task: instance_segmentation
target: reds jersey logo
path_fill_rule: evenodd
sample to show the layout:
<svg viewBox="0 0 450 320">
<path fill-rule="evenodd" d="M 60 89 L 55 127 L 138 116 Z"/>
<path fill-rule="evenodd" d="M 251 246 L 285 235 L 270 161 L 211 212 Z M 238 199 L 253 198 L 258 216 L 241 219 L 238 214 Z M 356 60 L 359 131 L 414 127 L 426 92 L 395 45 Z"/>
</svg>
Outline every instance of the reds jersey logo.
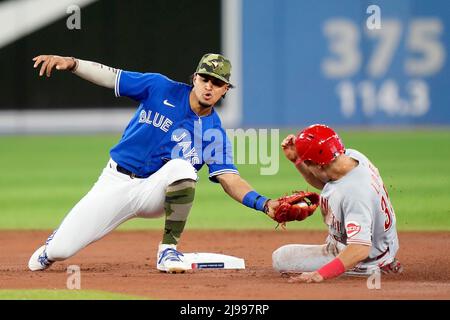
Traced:
<svg viewBox="0 0 450 320">
<path fill-rule="evenodd" d="M 348 238 L 350 238 L 354 236 L 360 232 L 361 231 L 361 227 L 359 223 L 354 221 L 349 221 L 346 225 L 346 230 Z"/>
</svg>

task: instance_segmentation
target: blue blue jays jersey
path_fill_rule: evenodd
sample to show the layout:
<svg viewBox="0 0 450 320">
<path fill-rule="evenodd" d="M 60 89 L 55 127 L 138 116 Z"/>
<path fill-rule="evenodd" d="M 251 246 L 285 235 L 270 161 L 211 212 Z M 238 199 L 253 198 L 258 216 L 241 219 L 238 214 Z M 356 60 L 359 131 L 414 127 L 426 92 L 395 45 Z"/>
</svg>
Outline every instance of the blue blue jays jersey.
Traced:
<svg viewBox="0 0 450 320">
<path fill-rule="evenodd" d="M 140 176 L 146 177 L 157 171 L 169 160 L 179 158 L 187 160 L 198 170 L 206 163 L 209 168 L 209 176 L 212 181 L 217 182 L 216 177 L 223 173 L 238 173 L 233 161 L 231 144 L 217 114 L 213 109 L 210 115 L 200 117 L 192 111 L 188 98 L 193 87 L 186 84 L 173 81 L 160 74 L 131 72 L 119 70 L 116 78 L 115 91 L 116 97 L 125 96 L 140 102 L 138 109 L 126 128 L 119 143 L 112 148 L 110 152 L 111 158 L 121 166 Z"/>
</svg>

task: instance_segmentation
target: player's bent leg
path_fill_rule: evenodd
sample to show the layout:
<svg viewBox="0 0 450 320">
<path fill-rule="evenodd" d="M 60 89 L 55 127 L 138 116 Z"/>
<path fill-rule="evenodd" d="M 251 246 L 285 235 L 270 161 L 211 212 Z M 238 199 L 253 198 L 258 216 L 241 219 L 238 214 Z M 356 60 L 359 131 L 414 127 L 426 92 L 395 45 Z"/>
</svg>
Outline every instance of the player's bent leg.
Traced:
<svg viewBox="0 0 450 320">
<path fill-rule="evenodd" d="M 177 244 L 183 230 L 194 200 L 196 181 L 189 179 L 183 179 L 185 180 L 176 181 L 169 185 L 167 188 L 165 196 L 164 208 L 166 217 L 164 234 L 162 241 L 163 244 Z"/>
<path fill-rule="evenodd" d="M 310 245 L 291 244 L 280 247 L 272 253 L 272 263 L 275 270 L 282 273 L 291 273 L 309 272 L 314 271 L 333 260 L 336 256 L 331 252 L 329 252 L 327 244 L 321 245 Z"/>
<path fill-rule="evenodd" d="M 376 261 L 374 263 L 367 265 L 361 267 L 358 265 L 346 271 L 344 275 L 352 276 L 356 276 L 367 277 L 372 275 L 375 273 L 380 273 L 385 275 L 400 274 L 403 272 L 403 267 L 399 260 L 391 257 L 383 261 Z"/>
<path fill-rule="evenodd" d="M 104 172 L 89 193 L 78 202 L 65 218 L 55 233 L 49 237 L 45 245 L 39 248 L 31 257 L 29 263 L 29 267 L 32 271 L 45 269 L 55 261 L 62 261 L 74 255 L 83 248 L 102 237 L 122 223 L 134 216 L 131 203 L 129 193 L 135 186 L 126 175 L 122 175 L 114 170 L 108 170 L 105 168 Z M 40 262 L 41 268 L 38 267 Z"/>
<path fill-rule="evenodd" d="M 162 240 L 158 248 L 157 259 L 157 269 L 164 272 L 173 273 L 180 273 L 186 271 L 188 267 L 183 260 L 183 254 L 178 251 L 176 247 L 183 231 L 194 200 L 197 175 L 196 171 L 190 163 L 181 159 L 175 159 L 170 161 L 160 170 L 162 174 L 165 174 L 167 186 L 165 190 L 164 199 L 165 226 Z"/>
<path fill-rule="evenodd" d="M 169 185 L 178 181 L 187 180 L 197 181 L 197 173 L 193 166 L 187 161 L 180 159 L 175 159 L 168 162 L 159 170 L 144 181 L 138 192 L 133 196 L 139 199 L 136 211 L 138 217 L 147 218 L 157 218 L 165 215 L 165 204 L 166 192 Z"/>
<path fill-rule="evenodd" d="M 176 247 L 183 231 L 190 211 L 192 206 L 195 194 L 195 181 L 190 179 L 185 179 L 174 182 L 167 187 L 164 206 L 166 216 L 165 219 L 165 227 L 162 241 L 158 248 L 157 265 L 158 270 L 172 273 L 183 272 L 188 269 L 183 260 L 183 254 L 176 250 Z"/>
<path fill-rule="evenodd" d="M 197 178 L 197 173 L 193 166 L 186 160 L 178 159 L 174 159 L 169 161 L 159 170 L 143 181 L 139 189 L 132 196 L 137 199 L 137 216 L 145 218 L 155 218 L 165 215 L 165 229 L 162 240 L 158 248 L 157 255 L 157 270 L 168 272 L 183 272 L 188 268 L 182 263 L 183 255 L 177 249 L 177 244 L 183 230 L 193 202 L 195 194 L 195 189 Z"/>
</svg>

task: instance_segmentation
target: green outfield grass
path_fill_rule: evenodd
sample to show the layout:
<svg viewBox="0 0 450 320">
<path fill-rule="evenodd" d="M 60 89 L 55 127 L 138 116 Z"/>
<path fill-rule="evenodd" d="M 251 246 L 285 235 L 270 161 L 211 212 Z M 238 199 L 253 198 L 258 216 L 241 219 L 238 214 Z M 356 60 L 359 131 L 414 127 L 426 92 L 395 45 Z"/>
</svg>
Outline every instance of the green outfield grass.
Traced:
<svg viewBox="0 0 450 320">
<path fill-rule="evenodd" d="M 0 290 L 0 300 L 144 300 L 148 298 L 102 291 L 86 290 Z"/>
<path fill-rule="evenodd" d="M 0 136 L 0 229 L 53 229 L 58 225 L 69 210 L 93 185 L 108 159 L 108 151 L 119 139 L 119 135 L 96 135 L 88 136 Z M 450 230 L 450 130 L 425 130 L 421 131 L 390 131 L 386 132 L 350 131 L 339 131 L 347 147 L 358 149 L 367 155 L 380 170 L 390 194 L 396 212 L 399 230 Z M 273 229 L 275 223 L 261 213 L 249 209 L 237 203 L 226 195 L 219 184 L 208 182 L 206 167 L 201 170 L 194 206 L 187 225 L 187 229 Z M 278 174 L 267 176 L 260 175 L 260 165 L 238 165 L 241 175 L 261 193 L 273 198 L 294 189 L 306 189 L 307 185 L 293 167 L 280 153 L 280 166 Z M 163 220 L 135 219 L 124 224 L 120 229 L 137 229 L 162 228 Z M 325 229 L 319 213 L 300 223 L 289 223 L 289 229 Z M 282 131 L 280 139 L 287 133 Z"/>
</svg>

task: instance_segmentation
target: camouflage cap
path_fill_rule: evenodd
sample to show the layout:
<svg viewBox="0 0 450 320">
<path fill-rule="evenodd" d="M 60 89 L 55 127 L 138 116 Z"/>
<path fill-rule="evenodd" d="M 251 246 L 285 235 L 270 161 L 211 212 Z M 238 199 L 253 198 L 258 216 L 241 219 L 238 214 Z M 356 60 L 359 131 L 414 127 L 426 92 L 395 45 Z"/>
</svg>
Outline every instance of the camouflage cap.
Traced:
<svg viewBox="0 0 450 320">
<path fill-rule="evenodd" d="M 200 61 L 196 69 L 196 73 L 209 75 L 223 81 L 231 86 L 230 80 L 231 72 L 231 65 L 230 61 L 223 56 L 219 54 L 208 53 L 203 56 Z"/>
</svg>

